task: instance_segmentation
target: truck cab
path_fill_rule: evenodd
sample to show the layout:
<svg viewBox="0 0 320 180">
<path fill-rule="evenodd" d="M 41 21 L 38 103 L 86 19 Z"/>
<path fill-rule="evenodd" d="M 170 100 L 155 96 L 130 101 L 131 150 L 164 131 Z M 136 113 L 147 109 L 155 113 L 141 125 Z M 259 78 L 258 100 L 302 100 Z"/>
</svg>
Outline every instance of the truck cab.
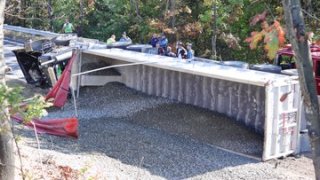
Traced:
<svg viewBox="0 0 320 180">
<path fill-rule="evenodd" d="M 286 45 L 286 46 L 278 51 L 275 59 L 273 64 L 274 64 L 281 67 L 282 70 L 291 69 L 295 69 L 296 67 L 294 53 L 291 47 L 291 45 Z M 316 82 L 316 86 L 318 94 L 319 96 L 320 94 L 320 46 L 318 45 L 312 44 L 311 43 L 310 48 L 313 64 L 313 69 L 315 77 Z"/>
</svg>

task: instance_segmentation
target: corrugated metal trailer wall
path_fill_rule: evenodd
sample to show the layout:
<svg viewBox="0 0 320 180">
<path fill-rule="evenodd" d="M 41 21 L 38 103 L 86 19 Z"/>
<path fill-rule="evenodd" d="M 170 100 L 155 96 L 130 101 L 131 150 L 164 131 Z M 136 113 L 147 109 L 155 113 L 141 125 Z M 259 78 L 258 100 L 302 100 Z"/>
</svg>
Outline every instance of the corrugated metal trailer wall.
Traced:
<svg viewBox="0 0 320 180">
<path fill-rule="evenodd" d="M 123 77 L 123 81 L 127 86 L 151 95 L 159 96 L 179 101 L 188 104 L 210 109 L 226 115 L 244 123 L 249 127 L 253 128 L 256 132 L 263 133 L 265 114 L 265 92 L 263 87 L 256 86 L 207 77 L 180 72 L 141 65 L 139 66 L 131 67 L 127 67 L 119 69 Z"/>
<path fill-rule="evenodd" d="M 236 120 L 241 122 L 256 132 L 264 135 L 264 150 L 262 159 L 266 160 L 298 152 L 298 141 L 301 104 L 300 99 L 300 91 L 298 81 L 288 79 L 288 81 L 279 83 L 271 81 L 263 86 L 254 85 L 249 83 L 244 83 L 192 74 L 173 70 L 160 68 L 148 65 L 139 65 L 135 66 L 123 67 L 116 69 L 122 74 L 122 82 L 127 86 L 150 95 L 160 96 L 181 102 L 209 109 L 224 114 Z M 129 63 L 122 60 L 112 59 L 85 53 L 82 53 L 82 63 L 97 61 L 104 61 L 110 64 L 118 64 Z"/>
<path fill-rule="evenodd" d="M 292 153 L 299 152 L 299 138 L 300 134 L 299 132 L 301 120 L 301 114 L 302 104 L 301 100 L 300 87 L 298 81 L 294 81 L 290 83 L 271 84 L 266 87 L 266 111 L 265 136 L 263 159 L 269 159 L 278 157 L 285 156 Z"/>
</svg>

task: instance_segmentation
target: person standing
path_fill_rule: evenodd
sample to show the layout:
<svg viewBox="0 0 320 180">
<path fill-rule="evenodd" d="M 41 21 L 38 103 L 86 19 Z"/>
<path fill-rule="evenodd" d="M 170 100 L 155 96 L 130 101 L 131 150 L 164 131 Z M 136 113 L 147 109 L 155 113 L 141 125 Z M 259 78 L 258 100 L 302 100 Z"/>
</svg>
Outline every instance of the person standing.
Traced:
<svg viewBox="0 0 320 180">
<path fill-rule="evenodd" d="M 160 39 L 159 38 L 160 47 L 166 50 L 168 45 L 168 40 L 165 35 L 166 34 L 162 33 Z"/>
<path fill-rule="evenodd" d="M 184 58 L 186 51 L 187 50 L 183 47 L 183 43 L 179 41 L 177 43 L 176 52 L 176 56 L 180 59 Z"/>
<path fill-rule="evenodd" d="M 109 45 L 116 42 L 116 37 L 113 33 L 111 36 L 107 41 L 107 45 Z"/>
<path fill-rule="evenodd" d="M 127 36 L 125 31 L 124 33 L 123 31 L 122 36 L 119 41 L 120 42 L 131 42 L 132 40 L 131 41 L 130 37 Z"/>
<path fill-rule="evenodd" d="M 157 43 L 158 43 L 159 39 L 157 35 L 157 34 L 154 33 L 152 36 L 151 40 L 149 42 L 150 46 L 151 44 L 153 48 L 155 48 Z"/>
<path fill-rule="evenodd" d="M 164 55 L 171 57 L 176 57 L 176 55 L 173 51 L 172 53 L 172 48 L 169 46 L 168 45 L 166 52 L 166 54 Z"/>
<path fill-rule="evenodd" d="M 159 41 L 156 45 L 157 53 L 159 55 L 165 55 L 165 50 L 161 47 Z"/>
<path fill-rule="evenodd" d="M 187 51 L 186 60 L 187 58 L 189 62 L 190 61 L 194 58 L 194 50 L 192 49 L 192 45 L 193 44 L 189 43 L 187 45 Z"/>
<path fill-rule="evenodd" d="M 71 25 L 73 24 L 69 22 L 69 19 L 66 19 L 64 25 L 63 24 L 63 29 L 62 29 L 64 33 L 68 33 L 66 34 L 71 33 L 72 33 L 74 29 L 73 25 Z"/>
</svg>

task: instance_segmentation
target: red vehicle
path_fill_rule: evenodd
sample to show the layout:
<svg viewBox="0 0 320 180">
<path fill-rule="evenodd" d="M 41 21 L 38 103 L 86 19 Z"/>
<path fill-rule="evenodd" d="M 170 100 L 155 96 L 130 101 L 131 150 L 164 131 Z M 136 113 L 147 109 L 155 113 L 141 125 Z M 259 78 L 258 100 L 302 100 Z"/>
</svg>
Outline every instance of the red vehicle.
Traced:
<svg viewBox="0 0 320 180">
<path fill-rule="evenodd" d="M 283 69 L 281 70 L 290 69 L 296 68 L 295 62 L 294 59 L 294 55 L 291 45 L 287 45 L 287 46 L 281 49 L 277 52 L 277 55 L 274 61 L 274 64 L 279 66 Z M 320 46 L 312 44 L 311 46 L 310 44 L 310 48 L 313 64 L 313 68 L 315 75 L 316 84 L 318 95 L 320 95 Z"/>
</svg>

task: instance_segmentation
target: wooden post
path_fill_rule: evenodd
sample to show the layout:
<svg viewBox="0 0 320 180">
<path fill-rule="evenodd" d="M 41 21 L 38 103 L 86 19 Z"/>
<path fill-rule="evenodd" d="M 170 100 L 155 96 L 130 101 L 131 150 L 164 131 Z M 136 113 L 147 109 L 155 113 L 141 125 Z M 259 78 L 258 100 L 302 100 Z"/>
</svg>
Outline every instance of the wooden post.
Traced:
<svg viewBox="0 0 320 180">
<path fill-rule="evenodd" d="M 213 27 L 213 33 L 211 41 L 212 45 L 212 55 L 214 59 L 217 59 L 216 43 L 217 35 L 217 4 L 216 0 L 214 0 L 214 3 L 212 8 L 213 14 L 213 16 L 212 14 L 214 20 Z"/>
</svg>

